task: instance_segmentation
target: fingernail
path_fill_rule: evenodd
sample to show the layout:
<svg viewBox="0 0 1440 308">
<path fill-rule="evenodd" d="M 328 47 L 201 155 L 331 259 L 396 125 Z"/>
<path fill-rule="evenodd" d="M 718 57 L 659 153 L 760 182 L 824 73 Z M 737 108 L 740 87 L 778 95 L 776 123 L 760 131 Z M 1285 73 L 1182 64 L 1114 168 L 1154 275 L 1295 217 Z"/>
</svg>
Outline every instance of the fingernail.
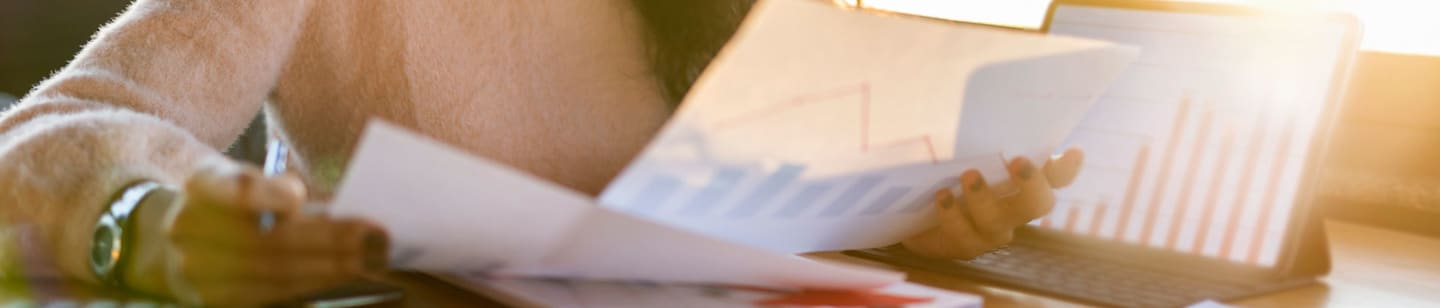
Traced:
<svg viewBox="0 0 1440 308">
<path fill-rule="evenodd" d="M 252 200 L 250 194 L 252 194 L 251 187 L 253 179 L 245 173 L 242 173 L 235 178 L 236 184 L 234 187 L 235 191 L 233 195 L 236 199 L 235 200 L 238 204 L 250 205 Z"/>
<path fill-rule="evenodd" d="M 984 187 L 985 181 L 982 175 L 978 171 L 970 170 L 962 175 L 962 181 L 970 192 L 977 192 L 981 191 Z"/>
<path fill-rule="evenodd" d="M 941 190 L 936 193 L 936 198 L 941 207 L 945 209 L 948 209 L 954 206 L 954 199 L 952 194 L 947 190 Z"/>
<path fill-rule="evenodd" d="M 386 271 L 388 266 L 388 237 L 382 232 L 377 232 L 373 231 L 367 233 L 364 239 L 364 252 L 363 259 L 365 271 L 371 273 L 382 273 Z"/>
<path fill-rule="evenodd" d="M 1022 180 L 1029 180 L 1032 176 L 1034 172 L 1033 166 L 1027 159 L 1023 158 L 1017 158 L 1013 163 L 1015 175 L 1019 177 Z"/>
</svg>

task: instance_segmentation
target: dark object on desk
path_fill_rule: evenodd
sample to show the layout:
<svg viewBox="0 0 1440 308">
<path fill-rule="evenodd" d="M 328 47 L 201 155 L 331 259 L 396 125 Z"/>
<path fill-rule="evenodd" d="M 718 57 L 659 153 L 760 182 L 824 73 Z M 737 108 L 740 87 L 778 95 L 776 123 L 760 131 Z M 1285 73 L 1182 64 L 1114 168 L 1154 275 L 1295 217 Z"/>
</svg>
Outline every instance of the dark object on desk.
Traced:
<svg viewBox="0 0 1440 308">
<path fill-rule="evenodd" d="M 279 303 L 269 305 L 269 307 L 316 307 L 374 307 L 395 306 L 405 298 L 405 291 L 389 284 L 369 280 L 353 282 L 334 288 Z"/>
<path fill-rule="evenodd" d="M 1440 135 L 1440 86 L 1440 56 L 1425 56 L 1367 52 L 1357 59 L 1348 95 L 1336 125 L 1329 158 L 1324 162 L 1325 172 L 1319 198 L 1321 210 L 1326 217 L 1404 231 L 1432 237 L 1440 237 L 1440 195 Z"/>
<path fill-rule="evenodd" d="M 986 281 L 1007 287 L 1054 295 L 1066 299 L 1096 305 L 1122 307 L 1181 307 L 1205 300 L 1229 300 L 1307 285 L 1315 281 L 1308 279 L 1287 280 L 1267 283 L 1244 279 L 1227 279 L 1213 275 L 1201 275 L 1191 272 L 1197 268 L 1167 268 L 1117 264 L 1112 261 L 1088 257 L 1083 254 L 1065 253 L 1052 248 L 1039 249 L 1030 245 L 1021 244 L 968 261 L 932 259 L 913 255 L 898 247 L 845 252 L 849 255 L 939 273 Z"/>
<path fill-rule="evenodd" d="M 945 274 L 959 275 L 1098 305 L 1129 307 L 1179 307 L 1207 299 L 1230 300 L 1311 284 L 1330 270 L 1329 253 L 1321 219 L 1314 212 L 1329 137 L 1359 41 L 1359 25 L 1352 16 L 1337 14 L 1276 15 L 1258 8 L 1205 3 L 1128 0 L 1058 0 L 1053 2 L 1042 31 L 1147 47 L 1145 55 L 1096 104 L 1074 142 L 1092 153 L 1108 153 L 1109 160 L 1096 167 L 1111 167 L 1110 177 L 1091 177 L 1079 196 L 1061 195 L 1065 203 L 1033 225 L 1019 229 L 1009 252 L 987 255 L 974 261 L 926 260 L 899 250 L 858 250 L 849 254 Z M 1230 146 L 1235 139 L 1248 140 L 1243 151 Z M 1246 59 L 1226 58 L 1238 50 L 1249 55 Z M 1306 56 L 1296 56 L 1291 50 L 1306 50 Z M 1226 165 L 1233 158 L 1245 164 Z M 1294 29 L 1314 29 L 1298 35 Z M 1098 191 L 1098 198 L 1084 195 Z M 1238 81 L 1220 84 L 1212 80 Z"/>
</svg>

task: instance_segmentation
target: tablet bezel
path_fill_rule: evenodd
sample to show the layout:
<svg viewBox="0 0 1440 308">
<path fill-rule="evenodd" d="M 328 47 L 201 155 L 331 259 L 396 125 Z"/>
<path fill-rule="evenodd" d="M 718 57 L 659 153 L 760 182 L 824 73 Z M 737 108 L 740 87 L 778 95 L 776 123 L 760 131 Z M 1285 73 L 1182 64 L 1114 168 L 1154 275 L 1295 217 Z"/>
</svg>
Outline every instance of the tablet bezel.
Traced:
<svg viewBox="0 0 1440 308">
<path fill-rule="evenodd" d="M 1323 218 L 1318 215 L 1315 190 L 1320 176 L 1320 164 L 1324 159 L 1344 95 L 1349 75 L 1360 41 L 1360 23 L 1352 15 L 1337 13 L 1311 14 L 1320 21 L 1338 23 L 1345 27 L 1335 71 L 1331 79 L 1331 87 L 1308 150 L 1310 154 L 1305 163 L 1290 220 L 1285 233 L 1280 255 L 1272 267 L 1243 264 L 1219 258 L 1176 252 L 1120 241 L 1107 240 L 1026 226 L 1017 235 L 1023 240 L 1080 248 L 1080 253 L 1102 256 L 1123 256 L 1127 259 L 1142 263 L 1171 267 L 1175 264 L 1186 264 L 1191 271 L 1240 277 L 1249 276 L 1271 279 L 1281 279 L 1318 276 L 1328 273 L 1330 266 L 1329 253 L 1323 227 Z M 1039 32 L 1049 33 L 1051 22 L 1057 9 L 1062 6 L 1083 6 L 1104 8 L 1233 16 L 1259 16 L 1276 11 L 1238 5 L 1190 2 L 1113 0 L 1056 0 L 1050 4 Z"/>
</svg>

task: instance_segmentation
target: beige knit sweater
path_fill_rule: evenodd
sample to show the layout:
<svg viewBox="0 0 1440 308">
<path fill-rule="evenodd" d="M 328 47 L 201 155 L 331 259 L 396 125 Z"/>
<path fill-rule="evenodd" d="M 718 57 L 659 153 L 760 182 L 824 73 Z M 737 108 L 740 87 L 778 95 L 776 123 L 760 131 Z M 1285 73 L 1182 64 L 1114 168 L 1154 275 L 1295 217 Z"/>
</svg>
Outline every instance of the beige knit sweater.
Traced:
<svg viewBox="0 0 1440 308">
<path fill-rule="evenodd" d="M 0 117 L 0 210 L 2 222 L 36 224 L 52 241 L 61 270 L 80 279 L 94 280 L 85 264 L 90 229 L 109 196 L 128 182 L 144 178 L 178 184 L 203 161 L 223 159 L 216 150 L 228 146 L 263 105 L 305 169 L 313 170 L 341 169 L 367 119 L 377 117 L 404 125 L 468 150 L 586 192 L 595 193 L 605 185 L 661 125 L 670 112 L 647 65 L 638 18 L 626 0 L 549 1 L 394 0 L 340 1 L 264 0 L 140 0 L 114 22 L 102 29 L 73 61 Z M 336 176 L 309 171 L 312 190 L 330 191 Z"/>
</svg>

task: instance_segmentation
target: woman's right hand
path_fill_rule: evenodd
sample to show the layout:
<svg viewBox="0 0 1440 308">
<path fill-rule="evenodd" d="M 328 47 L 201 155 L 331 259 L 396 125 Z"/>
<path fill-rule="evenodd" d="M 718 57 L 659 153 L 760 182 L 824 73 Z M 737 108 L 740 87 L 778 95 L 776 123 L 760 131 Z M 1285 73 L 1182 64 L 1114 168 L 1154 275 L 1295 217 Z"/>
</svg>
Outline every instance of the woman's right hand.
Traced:
<svg viewBox="0 0 1440 308">
<path fill-rule="evenodd" d="M 260 305 L 316 291 L 365 276 L 386 271 L 388 240 L 382 229 L 373 223 L 357 220 L 331 218 L 323 214 L 301 212 L 306 196 L 302 181 L 291 175 L 267 178 L 255 167 L 229 161 L 217 161 L 189 177 L 173 202 L 145 204 L 138 208 L 133 225 L 138 232 L 134 240 L 137 246 L 122 274 L 128 286 L 141 292 L 168 295 L 187 304 L 226 305 Z M 261 218 L 271 212 L 276 219 L 270 227 L 261 226 Z"/>
</svg>

